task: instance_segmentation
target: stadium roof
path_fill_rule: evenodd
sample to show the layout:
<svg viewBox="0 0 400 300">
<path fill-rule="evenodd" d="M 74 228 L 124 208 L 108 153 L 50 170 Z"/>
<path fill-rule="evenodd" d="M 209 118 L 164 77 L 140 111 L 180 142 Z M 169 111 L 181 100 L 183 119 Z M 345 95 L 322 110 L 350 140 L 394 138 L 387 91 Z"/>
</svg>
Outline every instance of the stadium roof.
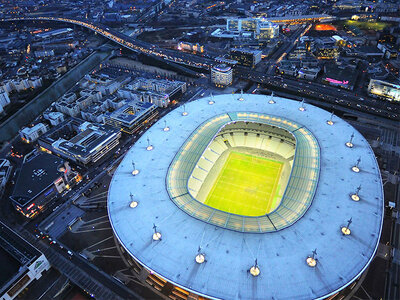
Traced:
<svg viewBox="0 0 400 300">
<path fill-rule="evenodd" d="M 128 152 L 115 173 L 110 186 L 108 201 L 109 215 L 114 232 L 121 243 L 133 257 L 151 271 L 179 286 L 209 298 L 240 299 L 300 299 L 323 298 L 336 292 L 354 281 L 366 268 L 375 254 L 381 232 L 383 213 L 383 191 L 379 169 L 373 152 L 365 138 L 346 122 L 334 116 L 331 125 L 327 124 L 331 117 L 330 113 L 306 103 L 304 112 L 299 110 L 300 104 L 296 101 L 275 97 L 276 103 L 270 105 L 268 96 L 258 95 L 244 95 L 244 101 L 238 101 L 239 95 L 221 95 L 213 97 L 214 105 L 209 104 L 210 98 L 202 98 L 185 105 L 186 116 L 182 107 L 174 110 L 151 127 Z M 313 134 L 320 148 L 320 173 L 313 201 L 305 214 L 290 226 L 278 231 L 257 234 L 226 229 L 195 218 L 179 208 L 170 198 L 167 188 L 166 178 L 169 166 L 182 146 L 201 124 L 213 117 L 228 113 L 242 112 L 279 116 L 299 124 Z M 317 248 L 317 266 L 313 268 L 307 265 L 306 259 Z M 341 229 L 351 217 L 351 235 L 342 235 Z M 249 272 L 256 260 L 261 273 L 254 278 Z M 154 223 L 163 238 L 157 241 L 152 240 Z M 205 256 L 205 263 L 199 264 L 194 260 L 200 249 Z M 360 183 L 362 187 L 359 193 L 360 201 L 350 200 Z M 136 208 L 131 208 L 130 192 L 139 204 Z M 132 160 L 140 173 L 132 176 Z M 354 146 L 350 148 L 345 145 L 350 140 L 352 133 Z M 356 165 L 360 168 L 358 173 L 351 169 Z M 150 145 L 154 148 L 150 151 L 145 149 Z M 170 130 L 164 131 L 165 123 Z"/>
</svg>

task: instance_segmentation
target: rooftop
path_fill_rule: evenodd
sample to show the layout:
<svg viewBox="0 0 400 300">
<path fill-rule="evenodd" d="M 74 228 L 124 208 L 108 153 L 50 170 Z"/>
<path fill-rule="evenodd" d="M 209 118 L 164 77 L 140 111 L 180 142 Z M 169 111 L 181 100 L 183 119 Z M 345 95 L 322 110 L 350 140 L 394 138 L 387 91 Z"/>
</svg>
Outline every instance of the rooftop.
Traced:
<svg viewBox="0 0 400 300">
<path fill-rule="evenodd" d="M 11 198 L 22 206 L 26 205 L 31 199 L 35 197 L 52 184 L 58 178 L 63 174 L 58 171 L 58 167 L 65 161 L 58 157 L 45 153 L 40 153 L 27 160 L 22 166 L 12 194 Z"/>
<path fill-rule="evenodd" d="M 155 105 L 149 102 L 144 102 L 133 100 L 132 100 L 118 109 L 113 112 L 107 114 L 107 117 L 116 120 L 125 124 L 132 124 L 134 123 L 147 113 L 149 109 L 154 109 Z"/>
<path fill-rule="evenodd" d="M 79 155 L 82 157 L 90 156 L 94 150 L 100 145 L 105 142 L 113 136 L 119 133 L 119 131 L 108 125 L 99 124 L 95 125 L 77 118 L 70 118 L 61 123 L 42 136 L 39 140 L 47 144 L 50 144 L 62 150 L 70 153 L 74 155 Z"/>
<path fill-rule="evenodd" d="M 2 295 L 6 287 L 7 283 L 21 271 L 25 270 L 22 268 L 42 254 L 37 250 L 13 231 L 7 225 L 0 221 L 0 263 L 2 267 L 2 271 L 0 273 L 0 295 Z"/>
<path fill-rule="evenodd" d="M 185 111 L 180 107 L 171 112 L 154 124 L 135 144 L 128 152 L 115 173 L 110 186 L 108 198 L 109 217 L 116 236 L 128 252 L 146 268 L 172 283 L 206 297 L 230 299 L 264 299 L 268 298 L 297 299 L 323 298 L 335 293 L 355 280 L 368 266 L 376 251 L 381 231 L 383 212 L 383 194 L 380 172 L 373 152 L 365 138 L 346 122 L 319 108 L 306 104 L 303 111 L 299 110 L 301 103 L 283 98 L 274 97 L 275 103 L 269 104 L 270 96 L 243 94 L 244 101 L 238 101 L 239 95 L 230 95 L 213 96 L 213 105 L 210 98 L 202 98 L 186 104 Z M 243 232 L 225 228 L 220 225 L 194 217 L 176 205 L 168 193 L 166 180 L 169 167 L 181 148 L 201 125 L 215 117 L 226 114 L 243 114 L 243 119 L 251 121 L 255 118 L 269 117 L 296 124 L 312 134 L 319 146 L 320 152 L 320 170 L 312 203 L 302 216 L 290 225 L 276 231 L 260 233 Z M 313 269 L 307 265 L 306 260 L 317 249 L 317 266 Z M 344 236 L 340 230 L 352 217 L 351 235 Z M 256 258 L 260 272 L 257 277 L 250 276 L 249 270 L 253 265 Z M 194 261 L 200 246 L 206 262 L 200 264 Z M 350 199 L 361 182 L 362 188 L 359 192 L 360 202 Z M 162 239 L 152 241 L 154 223 Z M 134 209 L 130 207 L 131 202 L 130 193 L 138 204 Z M 132 161 L 139 173 L 133 176 Z M 353 148 L 345 146 L 352 138 Z M 351 169 L 357 165 L 359 173 Z M 149 143 L 152 150 L 147 151 Z"/>
</svg>

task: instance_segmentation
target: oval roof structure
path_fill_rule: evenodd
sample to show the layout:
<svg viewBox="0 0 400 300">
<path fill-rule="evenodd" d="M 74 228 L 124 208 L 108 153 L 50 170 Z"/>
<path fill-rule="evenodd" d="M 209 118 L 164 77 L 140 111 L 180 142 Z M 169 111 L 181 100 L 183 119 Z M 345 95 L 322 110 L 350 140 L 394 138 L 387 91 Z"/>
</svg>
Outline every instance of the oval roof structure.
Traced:
<svg viewBox="0 0 400 300">
<path fill-rule="evenodd" d="M 210 98 L 202 98 L 186 104 L 186 110 L 178 108 L 168 114 L 150 128 L 128 152 L 113 176 L 108 194 L 108 209 L 111 225 L 119 241 L 132 257 L 151 271 L 176 285 L 200 295 L 218 299 L 300 299 L 323 298 L 335 293 L 354 281 L 368 266 L 376 251 L 381 231 L 383 215 L 383 193 L 380 172 L 373 152 L 365 138 L 346 122 L 321 109 L 307 104 L 303 106 L 299 102 L 277 97 L 271 102 L 269 96 L 243 94 L 244 101 L 238 101 L 240 95 L 228 95 L 213 96 L 214 104 L 209 104 Z M 166 180 L 169 167 L 179 150 L 197 128 L 206 121 L 220 115 L 246 112 L 249 116 L 271 115 L 293 121 L 313 134 L 319 146 L 319 174 L 312 203 L 300 218 L 282 230 L 262 233 L 241 232 L 215 225 L 192 216 L 177 206 L 168 193 Z M 316 267 L 310 267 L 305 261 L 317 248 Z M 350 235 L 343 235 L 342 227 L 348 225 L 348 219 L 352 220 Z M 360 185 L 359 201 L 353 201 L 351 197 Z M 204 260 L 201 264 L 195 261 L 200 247 Z M 130 192 L 139 204 L 134 208 L 130 207 L 131 201 Z M 132 160 L 139 172 L 133 177 Z M 353 134 L 352 147 L 346 146 Z M 161 234 L 154 240 L 155 231 Z M 163 131 L 166 123 L 170 130 Z"/>
</svg>

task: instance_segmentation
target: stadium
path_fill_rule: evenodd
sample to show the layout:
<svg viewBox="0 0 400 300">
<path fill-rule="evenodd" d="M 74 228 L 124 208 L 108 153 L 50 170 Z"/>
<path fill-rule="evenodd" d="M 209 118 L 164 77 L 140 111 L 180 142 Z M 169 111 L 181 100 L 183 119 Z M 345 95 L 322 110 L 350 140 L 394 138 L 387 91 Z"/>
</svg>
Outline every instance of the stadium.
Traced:
<svg viewBox="0 0 400 300">
<path fill-rule="evenodd" d="M 279 97 L 259 95 L 228 94 L 198 99 L 172 111 L 147 130 L 128 152 L 113 176 L 108 195 L 108 210 L 110 221 L 124 260 L 139 280 L 153 287 L 163 298 L 178 299 L 338 299 L 350 289 L 354 288 L 375 255 L 381 234 L 383 215 L 383 192 L 380 171 L 373 152 L 365 138 L 346 122 L 330 113 L 314 106 Z"/>
</svg>

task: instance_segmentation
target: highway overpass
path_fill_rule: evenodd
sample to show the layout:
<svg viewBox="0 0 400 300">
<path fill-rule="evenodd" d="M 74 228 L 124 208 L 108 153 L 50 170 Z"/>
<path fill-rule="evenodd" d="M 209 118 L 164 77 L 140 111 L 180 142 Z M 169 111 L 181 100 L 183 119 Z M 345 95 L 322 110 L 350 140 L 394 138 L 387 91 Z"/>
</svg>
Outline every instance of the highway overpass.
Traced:
<svg viewBox="0 0 400 300">
<path fill-rule="evenodd" d="M 47 21 L 62 22 L 77 25 L 88 29 L 95 32 L 127 49 L 150 56 L 156 59 L 160 59 L 166 62 L 194 68 L 200 70 L 197 72 L 186 68 L 182 71 L 196 75 L 200 72 L 208 71 L 214 63 L 213 60 L 189 54 L 161 48 L 158 46 L 153 44 L 138 40 L 122 33 L 107 27 L 107 25 L 91 23 L 87 21 L 77 19 L 57 17 L 34 17 L 26 16 L 28 17 L 6 18 L 0 19 L 0 21 L 6 22 L 25 21 Z"/>
</svg>

